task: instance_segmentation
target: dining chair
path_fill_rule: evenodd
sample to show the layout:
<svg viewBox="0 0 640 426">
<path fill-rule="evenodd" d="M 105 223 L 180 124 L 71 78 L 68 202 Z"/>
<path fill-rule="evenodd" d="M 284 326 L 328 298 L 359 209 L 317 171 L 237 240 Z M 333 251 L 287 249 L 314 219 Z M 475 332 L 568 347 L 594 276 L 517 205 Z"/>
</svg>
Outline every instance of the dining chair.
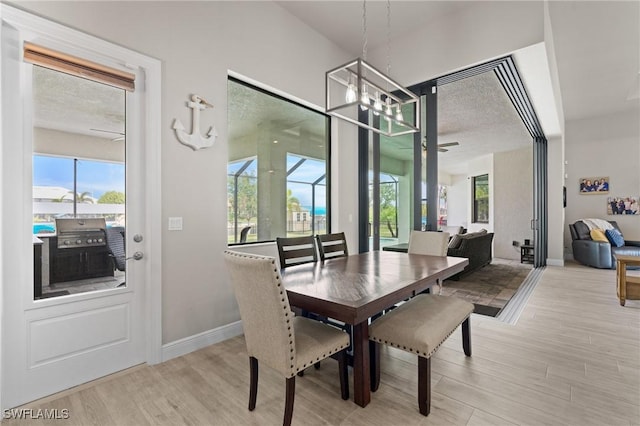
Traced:
<svg viewBox="0 0 640 426">
<path fill-rule="evenodd" d="M 315 237 L 319 256 L 321 261 L 323 262 L 328 259 L 343 257 L 348 256 L 348 248 L 344 232 L 338 232 L 340 233 L 322 234 L 317 234 Z M 353 346 L 353 333 L 351 325 L 326 317 L 317 318 L 324 322 L 343 329 L 350 337 L 350 345 L 348 350 L 351 351 Z"/>
<path fill-rule="evenodd" d="M 439 256 L 447 256 L 448 243 L 450 234 L 447 232 L 421 231 L 412 230 L 410 236 L 408 248 L 408 254 L 417 254 Z M 442 290 L 442 284 L 440 280 L 437 280 L 438 292 L 439 294 Z"/>
<path fill-rule="evenodd" d="M 450 234 L 447 232 L 421 231 L 412 230 L 409 239 L 408 254 L 418 254 L 440 256 L 446 256 Z"/>
<path fill-rule="evenodd" d="M 423 416 L 428 416 L 430 412 L 431 392 L 431 357 L 453 332 L 462 324 L 462 338 L 463 350 L 466 356 L 471 357 L 470 316 L 474 309 L 474 304 L 455 297 L 426 294 L 416 296 L 404 304 L 375 320 L 369 327 L 371 372 L 371 390 L 375 392 L 378 388 L 380 381 L 380 352 L 379 345 L 383 344 L 416 354 L 418 358 L 418 395 L 419 411 Z"/>
<path fill-rule="evenodd" d="M 279 258 L 280 268 L 284 269 L 290 266 L 313 262 L 317 262 L 317 256 L 314 239 L 312 235 L 299 237 L 277 237 L 276 242 Z"/>
<path fill-rule="evenodd" d="M 318 234 L 315 236 L 317 245 L 318 253 L 321 261 L 325 261 L 327 259 L 338 257 L 348 256 L 348 248 L 344 232 L 338 232 L 340 233 L 322 234 Z"/>
<path fill-rule="evenodd" d="M 275 258 L 264 256 L 246 254 L 227 250 L 223 253 L 239 307 L 250 364 L 250 388 L 248 410 L 253 411 L 256 405 L 258 384 L 258 362 L 271 367 L 286 378 L 285 407 L 283 425 L 290 425 L 293 413 L 296 374 L 317 362 L 333 355 L 338 359 L 341 395 L 344 400 L 349 398 L 346 349 L 349 344 L 349 336 L 339 329 L 305 317 L 293 316 L 285 289 L 282 284 Z"/>
</svg>

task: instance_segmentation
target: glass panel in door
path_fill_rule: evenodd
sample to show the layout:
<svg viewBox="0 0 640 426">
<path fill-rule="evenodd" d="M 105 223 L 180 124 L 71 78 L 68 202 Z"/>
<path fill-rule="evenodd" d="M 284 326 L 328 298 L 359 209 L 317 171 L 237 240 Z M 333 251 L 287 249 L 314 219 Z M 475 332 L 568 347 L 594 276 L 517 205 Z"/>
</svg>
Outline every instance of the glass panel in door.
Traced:
<svg viewBox="0 0 640 426">
<path fill-rule="evenodd" d="M 379 155 L 376 159 L 374 139 L 378 137 L 372 133 L 370 139 L 370 149 L 369 192 L 370 249 L 382 249 L 386 246 L 395 245 L 399 243 L 407 243 L 411 229 L 413 229 L 414 153 L 414 135 L 410 134 L 391 137 L 379 135 Z M 410 105 L 403 109 L 403 114 L 409 115 L 413 113 Z"/>
<path fill-rule="evenodd" d="M 126 285 L 124 261 L 125 207 L 125 91 L 39 66 L 33 66 L 33 99 L 34 111 L 33 148 L 33 221 L 32 237 L 34 248 L 34 300 L 115 288 Z"/>
</svg>

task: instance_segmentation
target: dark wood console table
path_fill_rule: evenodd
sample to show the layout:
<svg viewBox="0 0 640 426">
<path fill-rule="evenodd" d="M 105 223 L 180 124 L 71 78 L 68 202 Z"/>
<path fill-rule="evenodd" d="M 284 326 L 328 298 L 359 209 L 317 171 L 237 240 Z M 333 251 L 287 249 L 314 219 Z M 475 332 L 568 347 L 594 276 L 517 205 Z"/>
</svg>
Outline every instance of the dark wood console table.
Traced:
<svg viewBox="0 0 640 426">
<path fill-rule="evenodd" d="M 524 244 L 520 246 L 521 252 L 521 263 L 533 263 L 534 261 L 534 246 L 530 244 Z"/>
</svg>

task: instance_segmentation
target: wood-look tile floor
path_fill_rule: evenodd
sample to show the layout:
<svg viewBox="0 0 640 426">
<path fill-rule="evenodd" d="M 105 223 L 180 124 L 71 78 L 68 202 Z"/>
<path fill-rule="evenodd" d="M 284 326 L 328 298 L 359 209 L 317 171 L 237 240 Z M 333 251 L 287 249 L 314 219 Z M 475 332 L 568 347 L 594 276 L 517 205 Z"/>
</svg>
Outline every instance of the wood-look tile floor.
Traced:
<svg viewBox="0 0 640 426">
<path fill-rule="evenodd" d="M 614 271 L 571 265 L 564 268 L 548 267 L 515 326 L 476 314 L 472 318 L 472 358 L 464 357 L 460 330 L 456 331 L 434 356 L 432 363 L 432 408 L 429 417 L 419 415 L 416 398 L 417 362 L 413 355 L 392 349 L 383 350 L 381 386 L 365 409 L 340 399 L 336 361 L 324 361 L 320 370 L 309 369 L 303 378 L 297 378 L 293 424 L 302 425 L 640 425 L 640 301 L 628 301 L 625 307 L 620 306 L 616 296 Z M 285 381 L 266 367 L 261 367 L 257 406 L 254 412 L 247 411 L 249 366 L 242 337 L 237 337 L 155 366 L 140 366 L 29 404 L 28 408 L 69 409 L 70 419 L 58 421 L 70 425 L 277 425 L 282 423 Z M 46 421 L 2 421 L 7 425 L 42 424 Z"/>
</svg>

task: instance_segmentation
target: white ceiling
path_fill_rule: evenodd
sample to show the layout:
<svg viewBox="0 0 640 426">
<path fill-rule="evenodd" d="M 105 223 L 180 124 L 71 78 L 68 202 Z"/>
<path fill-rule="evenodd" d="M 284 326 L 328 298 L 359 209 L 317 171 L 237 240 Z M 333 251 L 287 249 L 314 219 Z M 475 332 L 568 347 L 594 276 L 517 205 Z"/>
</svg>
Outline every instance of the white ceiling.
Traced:
<svg viewBox="0 0 640 426">
<path fill-rule="evenodd" d="M 354 57 L 361 56 L 363 47 L 363 1 L 340 0 L 334 1 L 309 1 L 275 1 L 282 7 L 343 49 Z M 473 2 L 461 1 L 398 1 L 394 0 L 391 4 L 390 16 L 391 20 L 391 39 L 413 32 L 421 26 L 427 25 L 431 22 L 442 18 L 446 15 L 453 13 Z M 369 0 L 366 5 L 367 43 L 369 50 L 387 44 L 387 1 L 375 0 Z"/>
</svg>

